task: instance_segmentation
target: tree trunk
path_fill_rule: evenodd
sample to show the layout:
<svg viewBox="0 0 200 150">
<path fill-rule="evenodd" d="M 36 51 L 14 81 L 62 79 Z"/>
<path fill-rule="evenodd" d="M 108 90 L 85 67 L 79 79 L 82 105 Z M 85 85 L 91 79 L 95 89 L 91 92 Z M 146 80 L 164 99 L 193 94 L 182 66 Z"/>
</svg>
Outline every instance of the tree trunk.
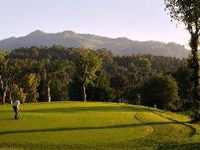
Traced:
<svg viewBox="0 0 200 150">
<path fill-rule="evenodd" d="M 4 89 L 2 99 L 2 105 L 6 104 L 5 103 L 7 90 L 7 85 Z"/>
<path fill-rule="evenodd" d="M 199 37 L 198 34 L 193 33 L 191 37 L 190 45 L 192 50 L 193 69 L 194 88 L 194 102 L 193 117 L 193 121 L 197 121 L 200 120 L 200 113 L 199 115 L 200 107 L 200 99 L 199 78 L 200 77 L 199 74 L 199 62 L 198 45 L 198 41 Z"/>
<path fill-rule="evenodd" d="M 6 104 L 5 103 L 6 96 L 6 92 L 4 90 L 2 98 L 2 105 Z"/>
<path fill-rule="evenodd" d="M 47 80 L 46 83 L 46 100 L 47 102 L 51 102 L 51 91 L 50 84 L 50 80 Z"/>
<path fill-rule="evenodd" d="M 4 97 L 4 85 L 1 75 L 0 76 L 0 95 L 2 106 L 4 103 L 5 99 L 3 99 Z"/>
<path fill-rule="evenodd" d="M 83 98 L 84 102 L 88 102 L 87 101 L 86 88 L 84 84 L 83 85 Z"/>
<path fill-rule="evenodd" d="M 9 91 L 9 96 L 10 104 L 13 104 L 12 95 L 10 89 Z"/>
</svg>

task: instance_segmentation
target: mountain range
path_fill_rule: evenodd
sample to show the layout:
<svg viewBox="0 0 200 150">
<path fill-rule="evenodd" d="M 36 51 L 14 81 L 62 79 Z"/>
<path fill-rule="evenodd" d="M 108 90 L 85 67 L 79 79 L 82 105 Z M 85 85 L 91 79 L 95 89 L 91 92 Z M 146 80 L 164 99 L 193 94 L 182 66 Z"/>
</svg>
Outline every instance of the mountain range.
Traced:
<svg viewBox="0 0 200 150">
<path fill-rule="evenodd" d="M 60 45 L 67 47 L 79 47 L 95 49 L 106 48 L 110 50 L 115 55 L 120 55 L 143 54 L 150 54 L 160 56 L 167 56 L 179 58 L 184 58 L 188 56 L 189 52 L 184 46 L 176 43 L 167 43 L 156 41 L 145 41 L 143 42 L 139 41 L 135 41 L 125 38 L 111 38 L 100 36 L 88 34 L 79 34 L 71 31 L 67 31 L 56 33 L 46 33 L 42 31 L 38 30 L 35 31 L 23 37 L 13 37 L 6 39 L 0 41 L 0 49 L 9 49 L 11 50 L 16 49 L 20 47 L 41 46 L 45 46 Z"/>
</svg>

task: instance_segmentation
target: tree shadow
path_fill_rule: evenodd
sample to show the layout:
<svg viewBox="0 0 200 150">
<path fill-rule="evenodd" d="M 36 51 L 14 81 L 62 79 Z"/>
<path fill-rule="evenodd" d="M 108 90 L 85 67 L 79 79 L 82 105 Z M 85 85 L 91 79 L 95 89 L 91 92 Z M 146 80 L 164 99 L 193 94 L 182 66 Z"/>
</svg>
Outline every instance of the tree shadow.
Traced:
<svg viewBox="0 0 200 150">
<path fill-rule="evenodd" d="M 37 109 L 29 110 L 25 110 L 22 112 L 35 113 L 72 113 L 89 112 L 131 112 L 136 111 L 136 112 L 140 111 L 144 111 L 144 109 L 143 108 L 139 108 L 126 106 L 99 106 L 95 107 L 72 107 L 62 108 L 64 107 L 58 108 L 53 108 Z"/>
<path fill-rule="evenodd" d="M 165 144 L 159 147 L 159 150 L 167 150 L 165 149 L 170 150 L 200 150 L 200 143 L 190 143 L 182 144 L 172 143 L 168 143 L 170 144 Z"/>
<path fill-rule="evenodd" d="M 1 114 L 2 113 L 14 112 L 14 111 L 12 107 L 9 108 L 11 109 L 5 110 L 0 110 Z"/>
<path fill-rule="evenodd" d="M 95 130 L 112 129 L 129 128 L 144 126 L 151 125 L 156 125 L 173 124 L 181 124 L 183 123 L 171 122 L 155 122 L 151 123 L 145 123 L 129 124 L 122 124 L 116 125 L 104 126 L 94 127 L 96 126 L 92 127 L 66 127 L 58 128 L 42 129 L 38 129 L 24 130 L 8 131 L 0 131 L 0 135 L 18 134 L 31 133 L 38 133 L 53 132 L 70 131 L 80 131 L 91 130 Z"/>
<path fill-rule="evenodd" d="M 13 118 L 0 118 L 0 121 L 6 121 L 15 120 L 13 115 Z"/>
</svg>

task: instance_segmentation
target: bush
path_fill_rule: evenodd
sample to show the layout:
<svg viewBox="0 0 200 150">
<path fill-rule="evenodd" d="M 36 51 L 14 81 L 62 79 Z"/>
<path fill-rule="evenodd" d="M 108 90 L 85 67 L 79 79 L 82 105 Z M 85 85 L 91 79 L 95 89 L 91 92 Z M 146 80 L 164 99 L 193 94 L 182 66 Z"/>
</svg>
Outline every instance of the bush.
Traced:
<svg viewBox="0 0 200 150">
<path fill-rule="evenodd" d="M 141 101 L 143 105 L 151 106 L 152 107 L 156 105 L 157 105 L 157 108 L 164 109 L 173 110 L 173 111 L 181 109 L 182 103 L 178 94 L 178 88 L 177 83 L 173 77 L 168 75 L 156 75 L 145 82 L 141 88 Z"/>
</svg>

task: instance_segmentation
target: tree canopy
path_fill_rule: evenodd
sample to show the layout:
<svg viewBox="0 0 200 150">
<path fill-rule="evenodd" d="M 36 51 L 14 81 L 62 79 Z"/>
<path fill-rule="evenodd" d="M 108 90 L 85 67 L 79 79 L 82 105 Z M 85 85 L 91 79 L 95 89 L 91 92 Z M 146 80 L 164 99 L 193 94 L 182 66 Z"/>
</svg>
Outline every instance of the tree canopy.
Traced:
<svg viewBox="0 0 200 150">
<path fill-rule="evenodd" d="M 140 55 L 114 56 L 109 50 L 105 49 L 94 50 L 78 48 L 67 48 L 57 45 L 50 47 L 40 47 L 20 48 L 2 55 L 2 59 L 0 59 L 0 81 L 1 85 L 0 94 L 1 102 L 5 103 L 9 103 L 13 100 L 20 99 L 24 102 L 38 102 L 49 101 L 74 100 L 78 101 L 83 100 L 86 96 L 86 100 L 91 101 L 123 102 L 135 104 L 144 104 L 150 106 L 154 103 L 143 103 L 144 101 L 141 88 L 148 88 L 146 83 L 150 82 L 151 78 L 158 74 L 171 76 L 175 77 L 170 82 L 177 82 L 178 88 L 178 94 L 180 98 L 182 109 L 189 109 L 193 105 L 188 105 L 191 101 L 190 97 L 192 92 L 193 86 L 190 82 L 182 82 L 182 80 L 187 81 L 191 80 L 185 76 L 191 76 L 192 71 L 187 66 L 187 61 L 184 59 L 181 60 L 176 58 L 150 55 Z M 161 107 L 159 108 L 172 109 L 172 106 L 176 106 L 174 103 L 168 107 L 170 101 L 166 101 L 165 107 Z M 159 84 L 163 85 L 167 84 L 168 80 L 158 80 Z M 191 91 L 187 91 L 186 87 L 190 87 Z M 182 72 L 180 68 L 186 68 Z M 164 92 L 168 89 L 163 88 Z M 151 87 L 149 90 L 152 91 Z"/>
<path fill-rule="evenodd" d="M 85 49 L 87 50 L 82 50 L 77 53 L 77 57 L 75 62 L 76 70 L 76 74 L 80 79 L 82 83 L 82 88 L 83 100 L 86 101 L 87 101 L 86 92 L 86 88 L 89 83 L 93 83 L 93 82 L 96 77 L 96 72 L 101 69 L 100 68 L 102 64 L 102 61 L 98 54 L 89 49 Z"/>
<path fill-rule="evenodd" d="M 200 94 L 199 89 L 200 91 L 199 84 L 200 79 L 199 64 L 199 54 L 198 49 L 199 45 L 200 27 L 200 1 L 198 0 L 163 0 L 165 1 L 166 9 L 167 10 L 169 11 L 169 16 L 170 14 L 171 18 L 183 23 L 186 27 L 186 28 L 189 32 L 191 37 L 189 43 L 191 48 L 192 56 L 191 66 L 193 70 L 194 93 L 194 100 L 195 106 L 194 104 L 193 112 L 196 114 L 192 116 L 197 116 L 193 119 L 196 120 L 200 120 Z"/>
</svg>

